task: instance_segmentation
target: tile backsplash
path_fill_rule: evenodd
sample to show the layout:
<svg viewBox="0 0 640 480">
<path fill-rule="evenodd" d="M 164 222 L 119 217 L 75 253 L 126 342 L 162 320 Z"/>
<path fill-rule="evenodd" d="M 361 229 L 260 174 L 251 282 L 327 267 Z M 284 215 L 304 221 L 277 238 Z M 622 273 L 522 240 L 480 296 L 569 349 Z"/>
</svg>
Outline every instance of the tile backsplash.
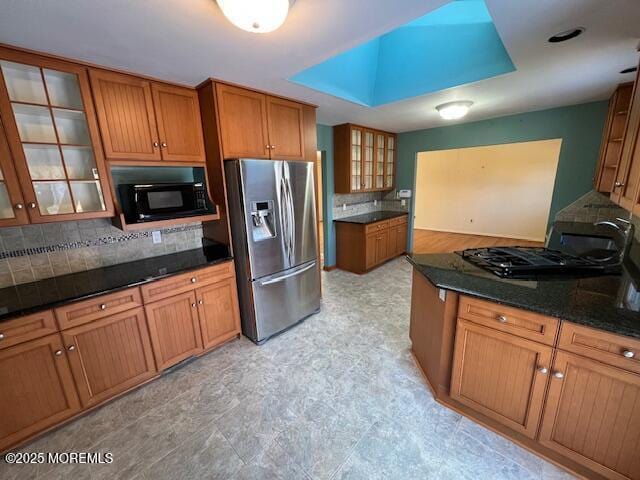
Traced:
<svg viewBox="0 0 640 480">
<path fill-rule="evenodd" d="M 91 220 L 53 223 L 18 227 L 0 228 L 0 288 L 31 282 L 55 276 L 107 266 L 197 248 L 202 246 L 202 223 L 194 223 L 160 229 L 162 243 L 154 244 L 152 238 L 152 230 L 125 232 L 113 226 L 110 219 Z"/>
<path fill-rule="evenodd" d="M 581 222 L 595 222 L 605 220 L 612 220 L 618 217 L 629 219 L 629 212 L 612 202 L 609 197 L 594 190 L 592 190 L 558 212 L 555 217 L 555 221 Z"/>
<path fill-rule="evenodd" d="M 333 200 L 333 218 L 336 219 L 383 210 L 389 211 L 403 211 L 408 212 L 408 200 L 403 207 L 401 200 L 396 198 L 396 190 L 389 192 L 374 192 L 346 194 L 335 194 Z M 343 211 L 343 205 L 345 205 L 345 209 Z"/>
</svg>

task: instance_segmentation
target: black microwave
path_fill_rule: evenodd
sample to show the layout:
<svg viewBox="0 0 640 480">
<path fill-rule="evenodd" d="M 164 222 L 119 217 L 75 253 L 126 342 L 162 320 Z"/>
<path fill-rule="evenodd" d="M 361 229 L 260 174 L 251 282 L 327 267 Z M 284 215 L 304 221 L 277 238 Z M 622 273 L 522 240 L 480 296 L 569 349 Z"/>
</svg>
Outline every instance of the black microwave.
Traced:
<svg viewBox="0 0 640 480">
<path fill-rule="evenodd" d="M 214 213 L 214 209 L 208 200 L 205 183 L 200 182 L 192 183 L 166 183 L 144 184 L 122 184 L 118 186 L 122 209 L 127 223 L 138 223 L 187 217 L 203 215 Z"/>
</svg>

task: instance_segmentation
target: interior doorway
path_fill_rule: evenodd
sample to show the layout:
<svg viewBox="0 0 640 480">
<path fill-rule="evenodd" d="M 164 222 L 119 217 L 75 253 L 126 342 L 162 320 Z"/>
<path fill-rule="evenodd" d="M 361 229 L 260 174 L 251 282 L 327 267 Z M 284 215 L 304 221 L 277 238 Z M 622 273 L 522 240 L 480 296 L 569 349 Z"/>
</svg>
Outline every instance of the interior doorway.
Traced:
<svg viewBox="0 0 640 480">
<path fill-rule="evenodd" d="M 323 155 L 322 151 L 317 151 L 315 172 L 317 200 L 317 231 L 319 254 L 321 268 L 324 268 L 324 247 L 325 243 L 324 236 L 324 216 L 323 193 L 323 185 L 322 181 L 323 175 L 322 159 Z"/>
</svg>

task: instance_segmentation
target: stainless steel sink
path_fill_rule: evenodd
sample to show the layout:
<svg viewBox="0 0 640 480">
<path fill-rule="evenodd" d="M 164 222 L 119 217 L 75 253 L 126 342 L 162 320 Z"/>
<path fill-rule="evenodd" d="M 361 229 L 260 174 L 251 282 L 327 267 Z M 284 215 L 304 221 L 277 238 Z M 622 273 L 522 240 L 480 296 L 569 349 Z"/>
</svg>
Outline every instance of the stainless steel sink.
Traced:
<svg viewBox="0 0 640 480">
<path fill-rule="evenodd" d="M 560 242 L 563 250 L 581 257 L 604 262 L 613 261 L 617 261 L 620 254 L 620 249 L 614 238 L 606 236 L 571 233 L 562 233 L 560 237 Z"/>
</svg>

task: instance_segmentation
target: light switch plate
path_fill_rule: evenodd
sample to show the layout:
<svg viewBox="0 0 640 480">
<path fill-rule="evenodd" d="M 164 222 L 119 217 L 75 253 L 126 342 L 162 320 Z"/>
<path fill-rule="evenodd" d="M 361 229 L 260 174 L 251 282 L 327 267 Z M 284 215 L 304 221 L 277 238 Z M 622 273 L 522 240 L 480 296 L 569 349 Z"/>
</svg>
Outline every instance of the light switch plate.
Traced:
<svg viewBox="0 0 640 480">
<path fill-rule="evenodd" d="M 439 289 L 439 299 L 443 302 L 445 302 L 446 298 L 446 290 L 442 289 Z"/>
<path fill-rule="evenodd" d="M 162 242 L 161 232 L 159 231 L 152 231 L 152 234 L 153 244 L 158 244 Z"/>
</svg>

